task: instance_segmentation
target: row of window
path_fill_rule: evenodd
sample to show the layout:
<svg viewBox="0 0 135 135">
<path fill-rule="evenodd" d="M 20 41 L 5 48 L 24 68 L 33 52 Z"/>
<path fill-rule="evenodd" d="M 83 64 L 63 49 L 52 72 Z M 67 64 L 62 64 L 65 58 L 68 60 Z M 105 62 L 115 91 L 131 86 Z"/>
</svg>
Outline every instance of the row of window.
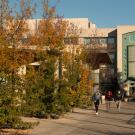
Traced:
<svg viewBox="0 0 135 135">
<path fill-rule="evenodd" d="M 67 45 L 71 44 L 75 44 L 75 45 L 79 44 L 90 45 L 90 44 L 95 45 L 93 44 L 98 45 L 96 44 L 101 45 L 105 45 L 109 44 L 110 45 L 114 45 L 116 43 L 116 39 L 112 37 L 107 37 L 109 38 L 105 37 L 107 38 L 100 37 L 102 38 L 96 37 L 91 37 L 87 38 L 89 37 L 82 38 L 73 37 L 69 38 L 64 38 L 64 44 L 69 44 Z M 23 38 L 22 41 L 24 43 L 26 43 L 28 40 L 28 38 Z"/>
<path fill-rule="evenodd" d="M 114 45 L 116 43 L 116 39 L 112 37 L 107 37 L 109 38 L 105 37 L 106 38 L 100 37 L 102 38 L 96 37 L 86 37 L 84 38 L 65 38 L 64 41 L 65 44 L 83 44 L 87 45 L 91 44 L 95 45 L 93 44 L 107 44 Z"/>
<path fill-rule="evenodd" d="M 78 38 L 74 37 L 70 38 L 65 38 L 64 40 L 64 44 L 78 44 L 79 42 L 78 43 Z"/>
<path fill-rule="evenodd" d="M 97 37 L 99 38 L 93 37 L 89 38 L 84 38 L 84 43 L 85 45 L 92 44 L 115 44 L 115 38 L 111 37 L 106 38 L 100 37 L 102 38 Z"/>
</svg>

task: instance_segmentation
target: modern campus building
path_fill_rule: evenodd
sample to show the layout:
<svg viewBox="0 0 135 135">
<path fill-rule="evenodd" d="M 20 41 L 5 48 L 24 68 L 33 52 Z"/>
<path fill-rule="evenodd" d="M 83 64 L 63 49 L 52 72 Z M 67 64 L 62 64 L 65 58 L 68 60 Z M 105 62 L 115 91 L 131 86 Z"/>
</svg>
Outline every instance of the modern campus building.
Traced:
<svg viewBox="0 0 135 135">
<path fill-rule="evenodd" d="M 125 88 L 128 92 L 129 95 L 133 94 L 134 92 L 135 94 L 135 31 L 133 32 L 129 32 L 122 35 L 122 44 L 123 42 L 122 51 L 122 72 L 123 70 L 122 74 L 122 78 L 121 78 Z"/>
<path fill-rule="evenodd" d="M 82 31 L 79 35 L 80 40 L 89 52 L 93 47 L 95 49 L 97 54 L 95 59 L 95 55 L 91 56 L 94 64 L 96 60 L 96 64 L 94 66 L 95 69 L 93 73 L 95 79 L 95 83 L 99 84 L 100 85 L 100 89 L 103 91 L 110 88 L 114 89 L 117 88 L 113 85 L 117 85 L 117 81 L 121 87 L 127 91 L 127 95 L 132 95 L 135 91 L 135 25 L 122 25 L 118 26 L 115 28 L 97 28 L 95 24 L 94 23 L 94 27 L 84 27 L 83 25 Z M 89 22 L 88 23 L 87 26 L 89 26 L 88 24 L 93 24 Z"/>
<path fill-rule="evenodd" d="M 76 26 L 80 31 L 78 35 L 79 36 L 77 44 L 75 46 L 65 38 L 65 41 L 64 41 L 66 45 L 67 51 L 71 51 L 73 46 L 75 52 L 79 50 L 83 46 L 89 51 L 92 58 L 92 61 L 91 61 L 91 57 L 89 60 L 92 62 L 93 60 L 93 78 L 95 81 L 95 85 L 99 85 L 101 90 L 101 91 L 105 91 L 107 89 L 115 89 L 114 84 L 117 81 L 126 91 L 127 89 L 127 94 L 133 93 L 133 91 L 135 88 L 135 31 L 135 26 L 133 25 L 124 25 L 118 26 L 115 28 L 99 28 L 93 23 L 86 18 L 66 18 L 68 19 L 63 19 L 69 22 L 69 24 Z M 38 27 L 38 26 L 40 19 L 32 19 L 34 20 L 29 20 L 27 21 L 28 25 L 31 30 L 31 32 L 35 32 Z M 91 52 L 94 51 L 94 53 Z"/>
</svg>

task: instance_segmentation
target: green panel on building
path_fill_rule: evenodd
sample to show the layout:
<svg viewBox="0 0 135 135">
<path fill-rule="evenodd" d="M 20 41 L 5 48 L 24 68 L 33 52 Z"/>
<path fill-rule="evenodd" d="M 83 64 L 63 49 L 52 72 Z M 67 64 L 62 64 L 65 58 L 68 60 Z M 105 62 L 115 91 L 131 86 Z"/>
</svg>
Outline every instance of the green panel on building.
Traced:
<svg viewBox="0 0 135 135">
<path fill-rule="evenodd" d="M 123 81 L 130 80 L 134 80 L 135 78 L 135 32 L 131 32 L 129 33 L 123 34 L 123 39 L 122 37 L 123 42 L 122 49 L 122 79 Z"/>
</svg>

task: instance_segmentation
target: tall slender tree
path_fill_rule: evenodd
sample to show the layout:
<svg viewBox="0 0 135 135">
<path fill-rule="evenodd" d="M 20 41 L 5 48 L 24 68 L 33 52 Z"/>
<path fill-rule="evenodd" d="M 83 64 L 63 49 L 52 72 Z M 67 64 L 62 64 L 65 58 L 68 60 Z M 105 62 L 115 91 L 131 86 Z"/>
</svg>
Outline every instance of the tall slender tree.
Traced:
<svg viewBox="0 0 135 135">
<path fill-rule="evenodd" d="M 20 124 L 22 123 L 19 117 L 19 108 L 22 101 L 22 97 L 24 90 L 24 83 L 23 78 L 19 76 L 18 71 L 19 67 L 25 64 L 30 61 L 31 61 L 31 56 L 29 52 L 29 51 L 22 50 L 22 49 L 18 46 L 23 45 L 22 39 L 24 38 L 24 34 L 28 31 L 28 29 L 25 24 L 25 19 L 28 19 L 31 15 L 32 7 L 29 6 L 29 3 L 25 3 L 24 0 L 21 0 L 21 7 L 19 8 L 24 9 L 20 12 L 16 10 L 12 10 L 8 5 L 10 3 L 6 0 L 2 0 L 0 4 L 0 13 L 1 17 L 0 26 L 0 73 L 0 113 L 0 124 L 2 128 L 12 128 L 10 127 L 16 128 L 20 128 L 17 126 L 21 126 Z"/>
</svg>

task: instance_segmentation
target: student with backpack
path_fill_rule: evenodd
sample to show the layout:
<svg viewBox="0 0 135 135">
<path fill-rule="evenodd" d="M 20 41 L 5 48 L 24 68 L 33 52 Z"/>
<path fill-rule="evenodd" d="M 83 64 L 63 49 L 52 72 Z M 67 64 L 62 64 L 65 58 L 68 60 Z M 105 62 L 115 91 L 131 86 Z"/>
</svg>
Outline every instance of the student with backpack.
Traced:
<svg viewBox="0 0 135 135">
<path fill-rule="evenodd" d="M 94 106 L 95 106 L 96 115 L 98 115 L 98 110 L 100 102 L 101 96 L 100 92 L 99 91 L 98 89 L 93 95 Z"/>
</svg>

